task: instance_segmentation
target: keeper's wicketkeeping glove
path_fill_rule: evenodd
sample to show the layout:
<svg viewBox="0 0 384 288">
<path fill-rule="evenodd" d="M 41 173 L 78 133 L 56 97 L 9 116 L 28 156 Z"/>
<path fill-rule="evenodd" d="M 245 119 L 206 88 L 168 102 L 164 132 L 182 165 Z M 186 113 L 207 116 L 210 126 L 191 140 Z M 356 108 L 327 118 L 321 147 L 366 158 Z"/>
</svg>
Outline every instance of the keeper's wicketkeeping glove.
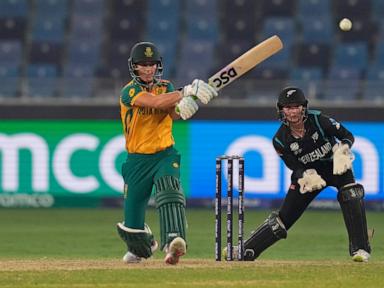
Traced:
<svg viewBox="0 0 384 288">
<path fill-rule="evenodd" d="M 298 182 L 300 186 L 300 193 L 302 194 L 320 189 L 326 186 L 326 183 L 319 174 L 318 175 L 315 169 L 308 169 L 304 171 L 303 176 L 302 178 L 298 179 Z"/>
<path fill-rule="evenodd" d="M 349 147 L 348 144 L 338 143 L 334 145 L 332 149 L 333 153 L 333 174 L 336 175 L 341 175 L 345 173 L 348 170 L 352 168 L 352 161 L 354 160 L 354 156 Z"/>
</svg>

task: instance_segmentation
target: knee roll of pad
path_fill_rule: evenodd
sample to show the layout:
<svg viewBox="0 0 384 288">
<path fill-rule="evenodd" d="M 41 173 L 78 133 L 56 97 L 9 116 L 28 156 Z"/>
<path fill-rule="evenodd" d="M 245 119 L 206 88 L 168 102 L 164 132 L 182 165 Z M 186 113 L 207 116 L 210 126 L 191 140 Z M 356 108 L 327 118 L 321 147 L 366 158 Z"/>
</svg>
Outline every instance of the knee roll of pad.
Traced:
<svg viewBox="0 0 384 288">
<path fill-rule="evenodd" d="M 338 195 L 338 201 L 341 202 L 346 202 L 350 201 L 354 199 L 363 199 L 365 194 L 364 192 L 364 188 L 362 185 L 357 183 L 352 183 L 354 184 L 347 185 L 341 188 L 341 189 Z"/>
<path fill-rule="evenodd" d="M 287 231 L 277 212 L 272 212 L 270 216 L 268 217 L 266 221 L 271 228 L 272 231 L 277 240 L 281 239 L 285 239 L 287 236 Z"/>
</svg>

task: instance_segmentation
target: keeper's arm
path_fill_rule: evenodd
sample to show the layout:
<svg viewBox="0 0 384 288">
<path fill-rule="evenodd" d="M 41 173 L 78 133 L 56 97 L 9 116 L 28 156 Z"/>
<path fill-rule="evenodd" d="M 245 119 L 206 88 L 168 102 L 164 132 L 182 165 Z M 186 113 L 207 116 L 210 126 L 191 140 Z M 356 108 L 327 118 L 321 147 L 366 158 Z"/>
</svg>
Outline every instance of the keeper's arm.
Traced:
<svg viewBox="0 0 384 288">
<path fill-rule="evenodd" d="M 340 123 L 335 120 L 332 118 L 322 115 L 320 115 L 319 120 L 321 127 L 323 128 L 327 135 L 334 136 L 344 144 L 346 144 L 350 147 L 353 145 L 354 141 L 354 137 L 352 133 Z"/>
</svg>

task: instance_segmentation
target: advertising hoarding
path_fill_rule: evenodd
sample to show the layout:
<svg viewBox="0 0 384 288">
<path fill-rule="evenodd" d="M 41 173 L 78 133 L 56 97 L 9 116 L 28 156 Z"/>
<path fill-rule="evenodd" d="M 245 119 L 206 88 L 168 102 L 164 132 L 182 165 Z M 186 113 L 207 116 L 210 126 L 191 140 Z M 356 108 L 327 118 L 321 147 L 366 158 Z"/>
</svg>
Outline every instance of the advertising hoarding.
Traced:
<svg viewBox="0 0 384 288">
<path fill-rule="evenodd" d="M 50 121 L 28 120 L 7 120 L 0 123 L 0 207 L 30 206 L 35 207 L 49 207 L 58 205 L 81 206 L 98 206 L 103 198 L 121 198 L 123 185 L 119 170 L 125 158 L 124 143 L 120 122 L 111 120 L 56 120 Z M 271 139 L 280 124 L 276 121 L 176 121 L 174 127 L 174 132 L 177 149 L 182 153 L 182 183 L 188 199 L 213 198 L 215 189 L 215 158 L 223 154 L 245 156 L 245 188 L 247 198 L 282 199 L 289 184 L 290 171 L 286 168 L 273 150 Z M 383 176 L 384 142 L 384 123 L 346 122 L 345 125 L 354 133 L 356 140 L 353 150 L 355 156 L 354 169 L 357 180 L 365 186 L 367 199 L 376 200 L 384 200 Z M 335 190 L 328 189 L 319 195 L 319 199 L 335 199 Z"/>
</svg>

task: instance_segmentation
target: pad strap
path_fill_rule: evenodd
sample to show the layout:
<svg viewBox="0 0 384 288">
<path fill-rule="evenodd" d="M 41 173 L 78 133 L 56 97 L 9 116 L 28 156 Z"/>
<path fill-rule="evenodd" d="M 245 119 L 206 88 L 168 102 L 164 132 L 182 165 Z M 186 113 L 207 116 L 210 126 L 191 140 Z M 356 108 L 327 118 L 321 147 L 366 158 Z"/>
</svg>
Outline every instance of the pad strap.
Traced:
<svg viewBox="0 0 384 288">
<path fill-rule="evenodd" d="M 368 238 L 367 224 L 366 217 L 364 201 L 364 187 L 360 184 L 355 183 L 342 187 L 338 194 L 338 199 L 343 215 L 344 220 L 347 230 L 349 238 L 349 250 L 351 257 L 356 250 L 362 249 L 369 253 L 371 252 L 371 249 Z"/>
</svg>

